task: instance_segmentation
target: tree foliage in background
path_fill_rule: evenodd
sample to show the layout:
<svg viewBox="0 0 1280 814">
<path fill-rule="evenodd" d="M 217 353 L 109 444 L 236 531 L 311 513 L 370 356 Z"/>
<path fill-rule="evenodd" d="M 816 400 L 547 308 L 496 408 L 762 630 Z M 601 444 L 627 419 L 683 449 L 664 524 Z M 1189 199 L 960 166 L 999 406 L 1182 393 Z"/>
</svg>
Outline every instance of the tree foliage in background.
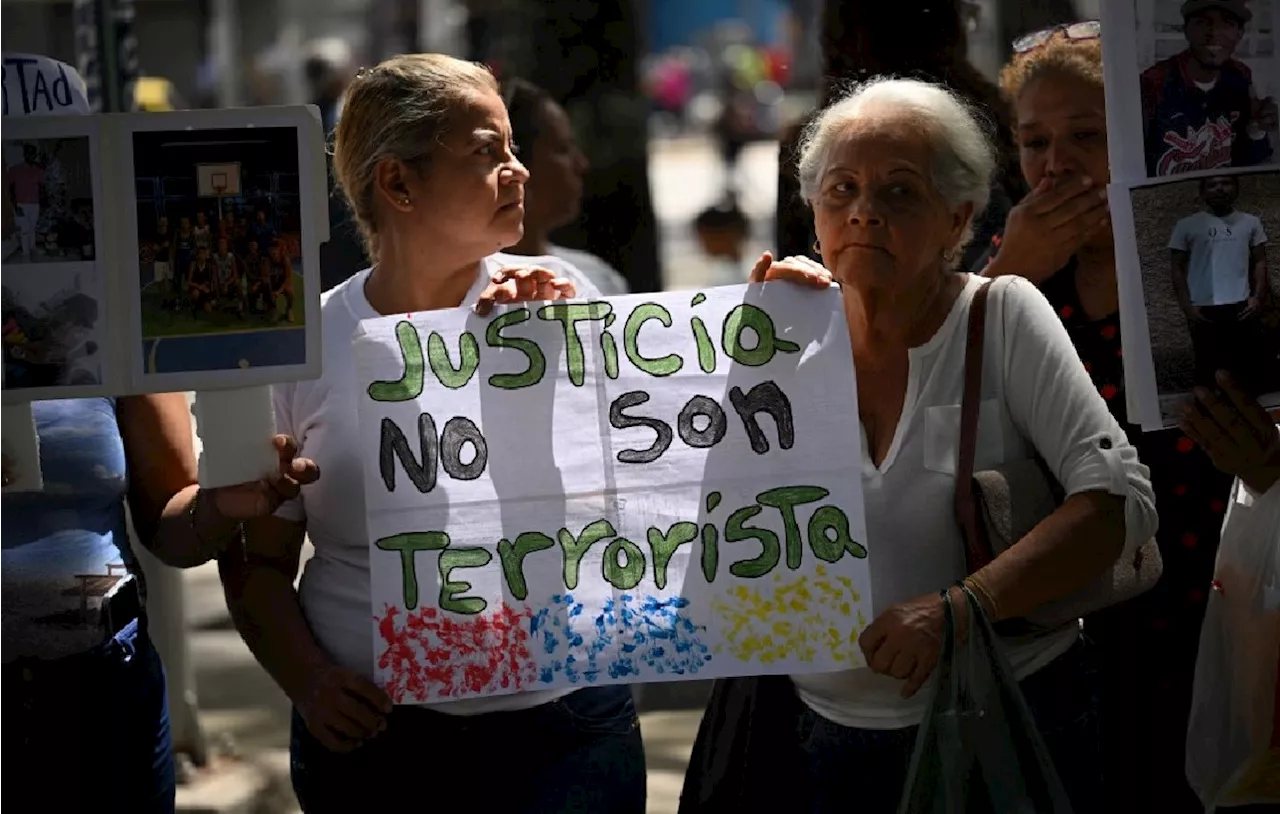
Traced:
<svg viewBox="0 0 1280 814">
<path fill-rule="evenodd" d="M 519 75 L 541 86 L 565 107 L 592 167 L 585 180 L 582 213 L 577 221 L 552 236 L 556 242 L 595 253 L 619 270 L 637 293 L 662 289 L 657 228 L 650 192 L 648 173 L 648 103 L 639 91 L 639 64 L 642 51 L 640 25 L 644 12 L 642 0 L 542 0 L 498 0 L 492 17 L 494 49 L 490 59 L 502 77 Z"/>
</svg>

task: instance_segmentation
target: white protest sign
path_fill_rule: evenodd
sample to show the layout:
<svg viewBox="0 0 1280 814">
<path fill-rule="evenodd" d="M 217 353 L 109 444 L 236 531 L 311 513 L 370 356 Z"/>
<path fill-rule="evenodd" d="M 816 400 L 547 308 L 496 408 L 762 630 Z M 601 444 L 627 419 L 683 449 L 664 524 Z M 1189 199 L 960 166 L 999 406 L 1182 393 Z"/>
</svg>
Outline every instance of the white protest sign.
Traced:
<svg viewBox="0 0 1280 814">
<path fill-rule="evenodd" d="M 4 53 L 2 57 L 3 69 L 3 116 L 56 115 L 88 114 L 90 110 L 83 80 L 73 67 L 48 57 L 28 54 Z"/>
<path fill-rule="evenodd" d="M 839 293 L 774 284 L 510 307 L 484 318 L 465 308 L 362 322 L 353 347 L 361 389 L 359 414 L 365 462 L 376 676 L 397 703 L 412 703 L 549 688 L 771 673 L 823 672 L 857 666 L 862 660 L 855 642 L 871 611 L 853 364 Z"/>
</svg>

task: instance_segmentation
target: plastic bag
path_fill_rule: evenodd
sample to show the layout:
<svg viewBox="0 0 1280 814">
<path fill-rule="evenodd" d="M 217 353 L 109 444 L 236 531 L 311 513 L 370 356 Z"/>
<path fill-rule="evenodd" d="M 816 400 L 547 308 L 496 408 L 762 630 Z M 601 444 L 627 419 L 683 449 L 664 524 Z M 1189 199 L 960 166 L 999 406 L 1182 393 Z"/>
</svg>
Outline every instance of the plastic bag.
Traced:
<svg viewBox="0 0 1280 814">
<path fill-rule="evenodd" d="M 1210 812 L 1220 806 L 1280 803 L 1280 484 L 1252 503 L 1237 482 L 1218 550 L 1213 589 L 1209 597 L 1198 650 L 1187 739 L 1186 778 Z"/>
<path fill-rule="evenodd" d="M 973 814 L 978 811 L 1005 814 L 1071 814 L 1069 801 L 1029 709 L 988 619 L 971 593 L 964 589 L 972 620 L 966 645 L 956 648 L 955 621 L 949 598 L 946 604 L 946 623 L 941 657 L 932 679 L 928 706 L 917 737 L 899 814 Z"/>
</svg>

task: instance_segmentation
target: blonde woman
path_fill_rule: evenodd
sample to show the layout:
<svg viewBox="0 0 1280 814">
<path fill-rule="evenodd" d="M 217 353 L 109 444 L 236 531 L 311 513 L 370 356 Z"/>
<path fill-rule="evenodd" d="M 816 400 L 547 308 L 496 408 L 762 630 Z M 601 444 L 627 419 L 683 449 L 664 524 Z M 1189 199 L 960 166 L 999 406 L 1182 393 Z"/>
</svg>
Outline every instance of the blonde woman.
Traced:
<svg viewBox="0 0 1280 814">
<path fill-rule="evenodd" d="M 370 613 L 370 577 L 356 399 L 359 388 L 349 347 L 358 320 L 389 314 L 522 300 L 544 300 L 598 293 L 573 270 L 560 277 L 545 269 L 502 270 L 520 260 L 495 253 L 521 240 L 526 170 L 513 153 L 510 124 L 494 78 L 484 67 L 439 55 L 406 55 L 363 72 L 350 85 L 335 136 L 334 170 L 366 241 L 373 265 L 323 295 L 324 373 L 321 379 L 276 388 L 276 418 L 323 471 L 322 485 L 249 530 L 247 559 L 225 558 L 221 571 L 234 620 L 253 652 L 295 704 L 291 774 L 303 811 L 362 811 L 416 799 L 438 811 L 465 804 L 492 811 L 641 814 L 645 805 L 644 757 L 631 692 L 626 686 L 533 692 L 399 708 L 372 681 L 374 644 Z M 293 587 L 305 533 L 316 547 L 297 591 Z"/>
</svg>

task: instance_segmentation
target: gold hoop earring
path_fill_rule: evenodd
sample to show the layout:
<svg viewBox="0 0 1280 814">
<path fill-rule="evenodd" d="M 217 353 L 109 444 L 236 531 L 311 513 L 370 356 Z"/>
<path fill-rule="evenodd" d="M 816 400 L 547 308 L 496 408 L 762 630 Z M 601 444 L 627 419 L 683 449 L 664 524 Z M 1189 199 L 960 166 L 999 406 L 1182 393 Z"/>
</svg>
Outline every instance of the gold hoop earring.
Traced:
<svg viewBox="0 0 1280 814">
<path fill-rule="evenodd" d="M 947 265 L 952 265 L 957 261 L 958 253 L 953 249 L 951 250 L 944 250 L 942 253 L 942 258 Z"/>
</svg>

